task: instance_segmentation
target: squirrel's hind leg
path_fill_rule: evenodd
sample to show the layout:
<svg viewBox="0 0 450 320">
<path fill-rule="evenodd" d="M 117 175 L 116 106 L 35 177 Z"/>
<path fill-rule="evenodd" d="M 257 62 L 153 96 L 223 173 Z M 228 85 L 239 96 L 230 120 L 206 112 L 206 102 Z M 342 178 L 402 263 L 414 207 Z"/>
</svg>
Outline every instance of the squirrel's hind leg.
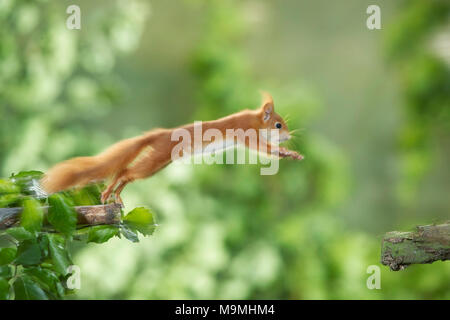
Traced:
<svg viewBox="0 0 450 320">
<path fill-rule="evenodd" d="M 148 177 L 154 174 L 163 168 L 170 163 L 170 154 L 160 153 L 152 153 L 151 156 L 148 156 L 141 159 L 131 167 L 126 168 L 116 175 L 113 181 L 108 185 L 107 189 L 103 192 L 101 197 L 102 203 L 105 203 L 108 199 L 113 191 L 114 190 L 115 201 L 123 205 L 122 198 L 121 200 L 120 194 L 128 183 L 132 182 L 136 180 Z M 118 186 L 115 188 L 116 184 Z"/>
<path fill-rule="evenodd" d="M 123 202 L 121 198 L 120 194 L 124 188 L 127 184 L 133 181 L 132 179 L 121 179 L 119 184 L 116 189 L 115 188 L 114 194 L 116 201 L 122 205 L 123 207 Z"/>
<path fill-rule="evenodd" d="M 101 196 L 101 203 L 104 204 L 105 204 L 108 199 L 113 191 L 121 176 L 122 175 L 118 174 L 102 193 Z"/>
</svg>

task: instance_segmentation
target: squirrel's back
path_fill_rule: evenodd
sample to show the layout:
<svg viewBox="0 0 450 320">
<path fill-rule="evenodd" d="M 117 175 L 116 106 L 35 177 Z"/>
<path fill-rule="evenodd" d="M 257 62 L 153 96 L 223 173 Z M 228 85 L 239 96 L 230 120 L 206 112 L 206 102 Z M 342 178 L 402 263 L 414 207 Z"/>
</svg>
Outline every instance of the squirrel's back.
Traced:
<svg viewBox="0 0 450 320">
<path fill-rule="evenodd" d="M 128 164 L 132 162 L 147 145 L 151 143 L 160 130 L 155 130 L 140 136 L 123 140 L 111 146 L 101 153 L 95 156 L 89 157 L 77 157 L 58 163 L 47 172 L 40 182 L 43 189 L 49 194 L 56 192 L 75 186 L 82 186 L 90 182 L 106 179 L 112 175 L 117 173 L 126 168 Z"/>
</svg>

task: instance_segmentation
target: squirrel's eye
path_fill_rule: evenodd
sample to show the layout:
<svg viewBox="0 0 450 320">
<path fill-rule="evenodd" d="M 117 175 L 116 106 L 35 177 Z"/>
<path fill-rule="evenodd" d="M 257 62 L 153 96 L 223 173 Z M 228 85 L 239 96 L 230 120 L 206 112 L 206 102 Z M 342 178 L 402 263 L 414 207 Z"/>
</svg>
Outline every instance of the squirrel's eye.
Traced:
<svg viewBox="0 0 450 320">
<path fill-rule="evenodd" d="M 277 129 L 281 129 L 282 128 L 282 124 L 278 122 L 275 124 L 275 126 Z"/>
</svg>

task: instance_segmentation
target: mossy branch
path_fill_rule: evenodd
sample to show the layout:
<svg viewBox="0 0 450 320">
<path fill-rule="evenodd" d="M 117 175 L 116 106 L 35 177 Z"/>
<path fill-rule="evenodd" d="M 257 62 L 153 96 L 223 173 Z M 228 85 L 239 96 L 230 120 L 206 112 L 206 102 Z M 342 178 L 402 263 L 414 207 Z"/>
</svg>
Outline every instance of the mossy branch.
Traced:
<svg viewBox="0 0 450 320">
<path fill-rule="evenodd" d="M 412 264 L 426 264 L 441 260 L 450 260 L 450 222 L 438 225 L 434 225 L 418 226 L 416 231 L 412 232 L 390 232 L 385 235 L 382 244 L 381 263 L 390 267 L 393 271 L 401 270 Z"/>
</svg>

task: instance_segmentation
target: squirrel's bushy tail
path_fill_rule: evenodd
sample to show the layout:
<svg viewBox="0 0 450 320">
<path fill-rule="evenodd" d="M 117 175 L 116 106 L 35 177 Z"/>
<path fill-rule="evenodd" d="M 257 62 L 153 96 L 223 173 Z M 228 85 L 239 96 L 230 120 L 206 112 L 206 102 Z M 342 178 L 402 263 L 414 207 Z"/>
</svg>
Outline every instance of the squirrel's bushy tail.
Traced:
<svg viewBox="0 0 450 320">
<path fill-rule="evenodd" d="M 41 187 L 49 194 L 56 192 L 75 186 L 82 186 L 92 181 L 96 181 L 105 179 L 116 173 L 126 168 L 153 139 L 155 133 L 151 132 L 144 135 L 128 139 L 123 140 L 113 145 L 98 155 L 90 157 L 79 157 L 70 159 L 57 164 L 48 171 L 40 181 Z"/>
</svg>

